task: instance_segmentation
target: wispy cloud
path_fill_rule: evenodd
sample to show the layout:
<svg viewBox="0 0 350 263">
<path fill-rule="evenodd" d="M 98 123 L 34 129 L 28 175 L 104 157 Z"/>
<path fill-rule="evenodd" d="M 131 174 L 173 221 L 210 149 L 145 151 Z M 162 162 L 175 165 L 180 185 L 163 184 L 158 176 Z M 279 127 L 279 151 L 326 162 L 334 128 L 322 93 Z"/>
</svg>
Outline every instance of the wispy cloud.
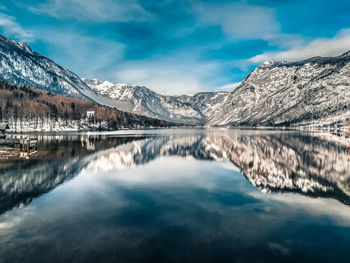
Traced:
<svg viewBox="0 0 350 263">
<path fill-rule="evenodd" d="M 266 38 L 279 32 L 280 30 L 280 25 L 275 17 L 274 10 L 270 8 L 245 4 L 247 3 L 214 3 L 210 4 L 204 3 L 195 3 L 194 9 L 202 22 L 210 24 L 219 25 L 222 27 L 223 31 L 236 37 L 247 38 Z"/>
<path fill-rule="evenodd" d="M 83 21 L 99 21 L 103 22 L 114 21 L 138 21 L 148 19 L 152 16 L 143 9 L 139 3 L 135 0 L 125 1 L 101 0 L 47 0 L 46 2 L 33 6 L 29 6 L 29 10 L 35 13 L 44 14 L 60 19 L 64 19 L 68 18 Z"/>
<path fill-rule="evenodd" d="M 158 67 L 156 68 L 152 66 L 143 65 L 141 66 L 133 66 L 120 70 L 116 71 L 116 79 L 120 82 L 141 85 L 145 86 L 160 93 L 170 95 L 193 94 L 198 93 L 201 89 L 201 82 L 200 78 L 197 73 L 192 74 L 189 72 L 178 67 Z"/>
<path fill-rule="evenodd" d="M 280 202 L 288 209 L 289 207 L 300 208 L 307 210 L 311 214 L 315 216 L 327 216 L 332 219 L 335 224 L 339 226 L 350 226 L 350 215 L 347 210 L 345 205 L 338 201 L 330 198 L 307 198 L 303 195 L 289 194 L 271 194 L 267 195 L 261 192 L 248 192 L 248 195 L 258 199 L 268 200 L 272 200 Z"/>
<path fill-rule="evenodd" d="M 228 84 L 219 88 L 218 89 L 218 90 L 231 91 L 235 90 L 242 82 L 238 82 L 234 83 Z"/>
<path fill-rule="evenodd" d="M 160 93 L 172 95 L 190 94 L 194 94 L 200 91 L 210 90 L 211 88 L 216 86 L 215 83 L 209 81 L 206 79 L 211 78 L 217 80 L 214 76 L 216 73 L 220 65 L 213 62 L 198 62 L 194 56 L 176 54 L 176 56 L 154 60 L 146 60 L 134 61 L 131 63 L 124 63 L 119 66 L 114 76 L 114 81 L 145 86 Z"/>
<path fill-rule="evenodd" d="M 279 52 L 267 52 L 253 57 L 247 60 L 250 62 L 259 63 L 268 60 L 297 60 L 304 59 L 316 56 L 336 56 L 342 54 L 350 49 L 350 29 L 344 29 L 339 32 L 335 37 L 331 38 L 319 38 L 315 39 L 310 42 L 303 45 L 296 45 L 287 50 Z"/>
<path fill-rule="evenodd" d="M 86 77 L 90 78 L 96 76 L 97 73 L 109 74 L 110 69 L 115 67 L 115 63 L 121 61 L 124 53 L 124 45 L 116 41 L 109 39 L 103 39 L 88 35 L 85 35 L 75 32 L 61 30 L 61 31 L 48 28 L 46 30 L 34 31 L 37 36 L 37 39 L 46 43 L 50 57 L 60 64 L 67 67 L 81 77 Z"/>
<path fill-rule="evenodd" d="M 27 41 L 36 40 L 33 49 L 49 57 L 83 77 L 95 77 L 112 81 L 143 85 L 163 93 L 177 94 L 213 90 L 231 90 L 235 88 L 235 82 L 242 80 L 257 64 L 265 60 L 296 60 L 314 56 L 333 56 L 347 51 L 350 46 L 350 30 L 342 30 L 335 36 L 331 35 L 343 28 L 350 28 L 346 11 L 349 5 L 345 4 L 335 10 L 332 4 L 324 4 L 317 0 L 315 4 L 308 4 L 302 9 L 290 1 L 262 1 L 240 0 L 231 1 L 223 0 L 186 0 L 182 1 L 170 0 L 163 1 L 155 0 L 16 0 L 5 1 L 0 2 L 0 32 L 14 39 Z M 334 19 L 333 23 L 326 23 L 321 16 L 329 11 Z M 300 14 L 300 21 L 295 19 L 296 14 Z"/>
<path fill-rule="evenodd" d="M 14 37 L 19 39 L 22 41 L 31 41 L 35 38 L 34 37 L 32 33 L 25 29 L 17 23 L 15 18 L 11 16 L 1 13 L 0 14 L 0 27 L 4 33 L 8 36 Z"/>
</svg>

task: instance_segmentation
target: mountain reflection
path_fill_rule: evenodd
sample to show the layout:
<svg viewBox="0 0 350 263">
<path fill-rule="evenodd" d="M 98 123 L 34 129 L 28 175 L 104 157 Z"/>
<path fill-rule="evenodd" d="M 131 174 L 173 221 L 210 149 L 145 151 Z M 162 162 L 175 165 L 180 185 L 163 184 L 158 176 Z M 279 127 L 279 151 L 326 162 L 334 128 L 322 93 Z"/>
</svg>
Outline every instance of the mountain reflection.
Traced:
<svg viewBox="0 0 350 263">
<path fill-rule="evenodd" d="M 83 169 L 92 170 L 111 171 L 146 164 L 158 158 L 169 156 L 193 157 L 198 160 L 212 160 L 220 162 L 230 162 L 239 169 L 251 184 L 265 192 L 296 192 L 315 197 L 328 197 L 336 199 L 346 204 L 350 204 L 350 159 L 346 142 L 339 140 L 332 136 L 308 135 L 297 133 L 259 133 L 255 134 L 243 132 L 239 133 L 203 133 L 129 137 L 63 137 L 59 140 L 50 140 L 41 137 L 41 161 L 36 160 L 0 170 L 0 214 L 16 206 L 28 203 L 34 198 L 77 176 Z"/>
</svg>

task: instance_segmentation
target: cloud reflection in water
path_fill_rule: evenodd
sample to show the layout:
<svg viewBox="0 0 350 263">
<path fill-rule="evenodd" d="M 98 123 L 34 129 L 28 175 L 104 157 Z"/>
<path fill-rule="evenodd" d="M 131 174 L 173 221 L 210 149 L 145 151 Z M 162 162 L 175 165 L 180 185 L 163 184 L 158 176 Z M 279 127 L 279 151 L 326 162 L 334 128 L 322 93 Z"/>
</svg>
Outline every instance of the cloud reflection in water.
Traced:
<svg viewBox="0 0 350 263">
<path fill-rule="evenodd" d="M 338 261 L 347 258 L 347 245 L 350 238 L 349 227 L 348 188 L 346 171 L 349 167 L 349 157 L 346 152 L 346 146 L 322 138 L 291 133 L 277 133 L 256 135 L 203 133 L 194 134 L 154 136 L 129 142 L 79 158 L 60 162 L 55 165 L 69 169 L 53 169 L 52 171 L 63 171 L 60 175 L 70 180 L 58 180 L 46 173 L 34 173 L 32 178 L 29 171 L 37 171 L 42 165 L 34 165 L 29 169 L 25 180 L 18 174 L 17 181 L 6 185 L 6 178 L 11 178 L 11 171 L 7 171 L 2 178 L 2 198 L 20 193 L 36 182 L 33 178 L 42 178 L 39 185 L 50 192 L 37 198 L 24 208 L 8 211 L 0 216 L 0 255 L 15 262 L 48 261 L 95 262 L 131 261 L 204 262 L 267 262 L 293 262 L 296 257 L 303 261 L 326 262 L 332 260 Z M 70 171 L 71 161 L 78 168 Z"/>
</svg>

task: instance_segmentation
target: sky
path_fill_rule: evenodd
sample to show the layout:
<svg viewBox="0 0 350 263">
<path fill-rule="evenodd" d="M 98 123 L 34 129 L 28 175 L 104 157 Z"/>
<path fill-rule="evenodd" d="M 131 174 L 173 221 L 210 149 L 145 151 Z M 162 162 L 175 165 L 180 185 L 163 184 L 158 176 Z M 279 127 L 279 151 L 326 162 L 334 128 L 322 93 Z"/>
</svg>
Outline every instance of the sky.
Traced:
<svg viewBox="0 0 350 263">
<path fill-rule="evenodd" d="M 163 94 L 192 94 L 202 91 L 232 90 L 258 65 L 267 60 L 298 60 L 316 56 L 336 56 L 350 50 L 350 1 L 342 0 L 245 0 L 238 1 L 216 0 L 64 0 L 0 0 L 0 33 L 15 40 L 28 42 L 33 50 L 42 54 L 83 77 L 145 86 Z"/>
</svg>

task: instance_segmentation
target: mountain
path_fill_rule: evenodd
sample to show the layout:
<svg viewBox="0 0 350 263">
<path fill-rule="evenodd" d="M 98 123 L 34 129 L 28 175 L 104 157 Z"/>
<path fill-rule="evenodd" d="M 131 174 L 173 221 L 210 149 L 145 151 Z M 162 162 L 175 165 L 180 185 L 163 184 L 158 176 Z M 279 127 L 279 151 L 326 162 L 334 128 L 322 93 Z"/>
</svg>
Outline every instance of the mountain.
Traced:
<svg viewBox="0 0 350 263">
<path fill-rule="evenodd" d="M 241 85 L 231 92 L 202 92 L 194 95 L 170 96 L 159 94 L 145 87 L 125 84 L 116 84 L 106 81 L 80 79 L 76 74 L 35 52 L 24 42 L 17 42 L 0 35 L 0 81 L 42 89 L 66 96 L 82 99 L 88 99 L 99 104 L 130 112 L 168 121 L 199 125 L 264 126 L 297 126 L 314 124 L 318 126 L 340 124 L 350 117 L 350 51 L 338 57 L 315 57 L 303 61 L 291 62 L 265 62 L 252 71 L 241 84 Z"/>
<path fill-rule="evenodd" d="M 90 87 L 103 96 L 113 99 L 117 102 L 119 108 L 136 113 L 168 120 L 210 125 L 223 125 L 276 126 L 303 125 L 316 123 L 320 125 L 327 124 L 341 123 L 350 116 L 350 51 L 338 57 L 316 57 L 302 61 L 292 62 L 265 62 L 252 71 L 241 84 L 233 92 L 213 92 L 199 93 L 192 96 L 167 96 L 156 93 L 144 87 L 110 83 L 97 80 L 84 80 Z"/>
<path fill-rule="evenodd" d="M 81 79 L 92 89 L 102 96 L 115 100 L 117 108 L 135 113 L 166 120 L 184 123 L 203 125 L 207 124 L 207 118 L 214 113 L 221 104 L 221 100 L 225 98 L 229 93 L 225 92 L 204 92 L 198 93 L 193 96 L 186 95 L 178 96 L 170 96 L 157 93 L 145 87 L 125 84 L 116 84 L 106 81 L 102 81 L 95 79 L 91 80 L 87 79 Z"/>
<path fill-rule="evenodd" d="M 33 52 L 27 43 L 15 41 L 0 35 L 0 81 L 6 82 L 12 84 L 17 84 L 40 89 L 56 93 L 57 94 L 80 99 L 89 99 L 102 105 L 111 106 L 113 107 L 115 103 L 109 101 L 109 99 L 98 95 L 92 90 L 74 73 L 63 67 L 58 65 L 53 61 L 46 57 L 36 52 Z"/>
<path fill-rule="evenodd" d="M 31 50 L 27 43 L 23 42 L 17 42 L 0 35 L 0 62 L 1 66 L 0 71 L 0 79 L 10 83 L 19 84 L 51 91 L 59 94 L 71 96 L 72 97 L 83 98 L 84 91 L 89 90 L 83 82 L 72 72 L 58 65 L 49 59 Z"/>
<path fill-rule="evenodd" d="M 10 105 L 17 106 L 16 109 L 21 116 L 34 115 L 37 117 L 41 117 L 47 113 L 51 114 L 51 109 L 53 106 L 57 116 L 63 119 L 66 114 L 71 112 L 70 104 L 74 102 L 77 106 L 82 105 L 76 115 L 80 116 L 89 109 L 94 109 L 97 113 L 102 111 L 105 113 L 100 116 L 100 120 L 115 119 L 115 110 L 98 106 L 92 104 L 95 102 L 102 106 L 124 109 L 124 107 L 118 107 L 119 103 L 107 97 L 102 96 L 92 89 L 74 73 L 42 55 L 33 51 L 27 43 L 15 41 L 0 35 L 0 86 L 2 106 L 5 106 L 8 95 L 13 100 L 25 100 L 20 103 L 15 101 Z M 142 126 L 146 123 L 157 126 L 160 124 L 163 126 L 167 124 L 163 121 L 160 121 L 118 111 L 117 117 L 120 118 L 120 122 L 132 127 L 140 125 Z M 78 99 L 77 101 L 69 100 L 55 94 Z M 46 93 L 39 92 L 35 88 L 51 92 L 48 97 Z M 112 116 L 105 116 L 107 112 L 112 112 Z M 33 100 L 33 94 L 38 97 L 37 100 Z M 11 84 L 23 85 L 19 87 Z M 82 98 L 91 102 L 85 101 L 81 101 Z M 16 97 L 19 93 L 22 97 Z M 11 86 L 6 86 L 7 82 Z M 34 87 L 34 90 L 29 89 Z M 13 111 L 8 112 L 13 114 Z"/>
<path fill-rule="evenodd" d="M 216 104 L 211 101 L 211 99 L 218 94 L 213 92 L 203 93 L 199 93 L 194 96 L 182 95 L 184 96 L 168 96 L 157 93 L 145 87 L 125 84 L 116 84 L 106 81 L 83 79 L 83 81 L 99 94 L 106 97 L 113 99 L 116 103 L 117 108 L 132 112 L 166 120 L 192 124 L 202 125 L 206 123 L 206 119 L 205 110 L 210 108 L 211 104 Z"/>
<path fill-rule="evenodd" d="M 0 121 L 6 121 L 13 131 L 24 131 L 83 130 L 113 130 L 125 128 L 168 127 L 178 126 L 176 124 L 128 112 L 120 111 L 114 108 L 99 105 L 91 101 L 68 97 L 49 92 L 20 85 L 10 84 L 4 82 L 0 82 Z M 94 111 L 93 115 L 88 118 L 87 111 Z"/>
<path fill-rule="evenodd" d="M 248 76 L 236 90 L 228 95 L 226 102 L 222 104 L 217 112 L 208 118 L 208 122 L 213 124 L 252 125 L 264 125 L 268 126 L 285 125 L 298 125 L 315 123 L 326 124 L 341 122 L 350 117 L 350 52 L 337 57 L 316 57 L 302 61 L 292 62 L 266 62 L 259 66 L 252 72 Z"/>
<path fill-rule="evenodd" d="M 74 73 L 63 67 L 58 65 L 53 61 L 38 53 L 32 51 L 27 43 L 15 41 L 0 35 L 0 81 L 27 86 L 44 90 L 58 94 L 79 99 L 88 99 L 101 105 L 118 108 L 118 109 L 164 120 L 204 125 L 206 116 L 201 112 L 208 106 L 202 102 L 197 105 L 197 100 L 204 96 L 200 95 L 196 97 L 186 96 L 177 97 L 160 95 L 144 87 L 135 86 L 120 84 L 115 85 L 111 83 L 84 79 L 84 82 Z M 215 93 L 207 93 L 212 95 L 215 96 Z"/>
</svg>

